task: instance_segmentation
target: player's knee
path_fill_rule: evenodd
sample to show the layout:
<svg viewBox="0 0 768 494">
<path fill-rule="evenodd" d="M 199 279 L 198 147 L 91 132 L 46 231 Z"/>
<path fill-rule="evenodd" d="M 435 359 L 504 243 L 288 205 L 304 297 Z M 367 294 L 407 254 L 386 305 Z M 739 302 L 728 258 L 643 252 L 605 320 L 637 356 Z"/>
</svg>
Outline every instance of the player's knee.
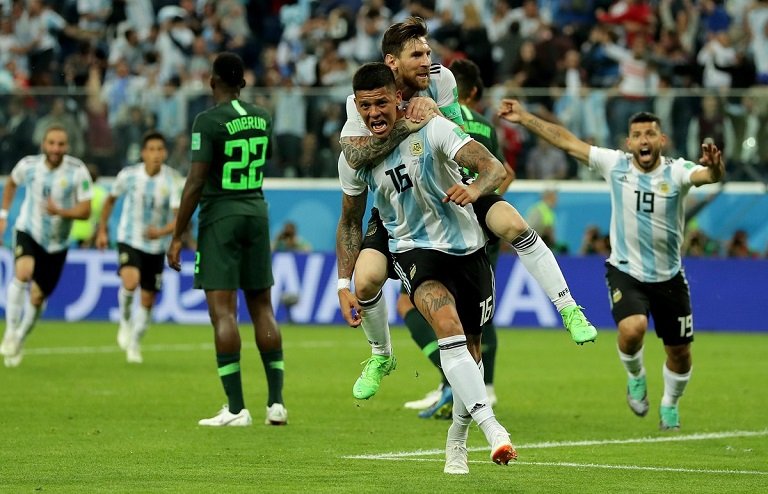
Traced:
<svg viewBox="0 0 768 494">
<path fill-rule="evenodd" d="M 494 204 L 489 210 L 486 216 L 486 223 L 489 229 L 499 237 L 508 242 L 512 242 L 517 237 L 528 229 L 528 224 L 519 212 L 509 203 L 502 201 Z"/>
<path fill-rule="evenodd" d="M 460 321 L 455 317 L 438 317 L 433 320 L 433 328 L 438 338 L 442 338 L 464 334 Z"/>
<path fill-rule="evenodd" d="M 375 264 L 367 265 L 363 264 L 361 268 L 355 270 L 354 279 L 356 296 L 361 300 L 369 300 L 377 295 L 383 286 L 387 278 L 386 271 L 386 264 L 379 266 Z"/>
</svg>

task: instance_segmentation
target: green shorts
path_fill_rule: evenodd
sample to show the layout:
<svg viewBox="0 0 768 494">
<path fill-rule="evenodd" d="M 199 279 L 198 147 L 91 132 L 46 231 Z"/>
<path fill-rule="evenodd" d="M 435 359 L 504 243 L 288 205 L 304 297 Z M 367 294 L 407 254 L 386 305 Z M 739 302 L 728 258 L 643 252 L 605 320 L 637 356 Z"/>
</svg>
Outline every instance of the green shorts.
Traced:
<svg viewBox="0 0 768 494">
<path fill-rule="evenodd" d="M 195 259 L 194 280 L 194 287 L 209 290 L 260 290 L 268 288 L 274 284 L 272 272 L 268 218 L 257 216 L 238 215 L 226 217 L 200 227 L 198 234 L 198 248 Z"/>
</svg>

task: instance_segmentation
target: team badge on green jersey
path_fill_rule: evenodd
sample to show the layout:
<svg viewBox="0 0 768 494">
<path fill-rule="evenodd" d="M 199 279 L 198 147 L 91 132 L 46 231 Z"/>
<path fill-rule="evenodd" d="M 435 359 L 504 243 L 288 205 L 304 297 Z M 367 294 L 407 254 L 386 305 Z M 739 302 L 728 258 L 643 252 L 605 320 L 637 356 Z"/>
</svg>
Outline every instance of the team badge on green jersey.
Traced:
<svg viewBox="0 0 768 494">
<path fill-rule="evenodd" d="M 200 150 L 201 146 L 201 136 L 199 132 L 195 132 L 192 134 L 191 141 L 191 150 L 196 151 Z"/>
</svg>

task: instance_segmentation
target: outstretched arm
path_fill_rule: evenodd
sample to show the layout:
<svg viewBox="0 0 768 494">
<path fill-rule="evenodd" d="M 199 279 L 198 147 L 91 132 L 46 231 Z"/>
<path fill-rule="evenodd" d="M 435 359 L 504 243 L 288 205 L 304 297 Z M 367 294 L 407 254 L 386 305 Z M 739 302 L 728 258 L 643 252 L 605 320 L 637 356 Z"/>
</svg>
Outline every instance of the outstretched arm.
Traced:
<svg viewBox="0 0 768 494">
<path fill-rule="evenodd" d="M 547 122 L 525 110 L 519 101 L 511 99 L 503 99 L 498 114 L 500 117 L 512 122 L 521 124 L 527 129 L 538 136 L 544 139 L 551 144 L 563 150 L 576 159 L 584 163 L 588 163 L 590 145 L 579 139 L 565 128 L 563 126 Z"/>
<path fill-rule="evenodd" d="M 725 174 L 725 163 L 722 156 L 722 153 L 712 141 L 711 139 L 705 139 L 701 146 L 702 151 L 702 155 L 698 162 L 706 169 L 694 171 L 691 176 L 691 182 L 697 186 L 713 183 L 720 182 L 723 178 Z"/>
</svg>

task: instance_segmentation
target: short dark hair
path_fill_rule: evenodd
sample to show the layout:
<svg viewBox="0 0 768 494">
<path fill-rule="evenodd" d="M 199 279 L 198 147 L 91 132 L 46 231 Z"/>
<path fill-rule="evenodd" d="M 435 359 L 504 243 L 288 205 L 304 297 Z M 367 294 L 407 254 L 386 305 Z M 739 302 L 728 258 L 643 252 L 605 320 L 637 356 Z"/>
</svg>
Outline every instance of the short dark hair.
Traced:
<svg viewBox="0 0 768 494">
<path fill-rule="evenodd" d="M 396 83 L 394 74 L 389 66 L 382 62 L 370 62 L 361 66 L 354 74 L 352 84 L 354 92 L 373 90 L 385 87 L 392 89 L 396 89 Z"/>
<path fill-rule="evenodd" d="M 152 140 L 161 140 L 165 146 L 167 145 L 167 141 L 164 135 L 160 131 L 154 130 L 148 130 L 143 134 L 142 139 L 142 149 L 146 147 L 147 143 Z"/>
<path fill-rule="evenodd" d="M 389 54 L 399 58 L 405 45 L 409 40 L 416 39 L 427 36 L 428 30 L 426 23 L 421 17 L 411 16 L 402 22 L 391 25 L 385 32 L 382 39 L 381 48 L 383 57 Z"/>
<path fill-rule="evenodd" d="M 449 67 L 456 80 L 459 98 L 464 99 L 469 97 L 473 88 L 477 88 L 476 99 L 482 98 L 483 88 L 483 83 L 479 68 L 473 61 L 466 59 L 455 59 Z"/>
<path fill-rule="evenodd" d="M 244 75 L 244 63 L 240 56 L 234 53 L 228 52 L 223 52 L 216 57 L 213 63 L 213 73 L 218 79 L 231 88 L 241 88 L 245 86 Z"/>
<path fill-rule="evenodd" d="M 632 115 L 629 120 L 629 126 L 630 126 L 636 123 L 651 123 L 655 122 L 661 129 L 661 122 L 660 118 L 656 115 L 650 112 L 639 112 Z"/>
</svg>

